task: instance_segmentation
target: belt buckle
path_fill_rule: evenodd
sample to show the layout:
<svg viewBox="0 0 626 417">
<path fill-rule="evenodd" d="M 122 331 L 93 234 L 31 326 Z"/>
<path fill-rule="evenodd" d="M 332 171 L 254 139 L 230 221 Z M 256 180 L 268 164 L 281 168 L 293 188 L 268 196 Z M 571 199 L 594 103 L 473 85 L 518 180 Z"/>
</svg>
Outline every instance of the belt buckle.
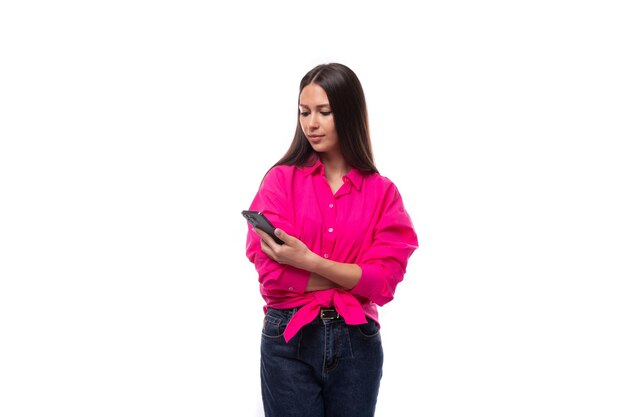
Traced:
<svg viewBox="0 0 626 417">
<path fill-rule="evenodd" d="M 321 308 L 320 311 L 320 319 L 325 320 L 334 320 L 339 318 L 340 317 L 336 309 L 332 308 Z"/>
</svg>

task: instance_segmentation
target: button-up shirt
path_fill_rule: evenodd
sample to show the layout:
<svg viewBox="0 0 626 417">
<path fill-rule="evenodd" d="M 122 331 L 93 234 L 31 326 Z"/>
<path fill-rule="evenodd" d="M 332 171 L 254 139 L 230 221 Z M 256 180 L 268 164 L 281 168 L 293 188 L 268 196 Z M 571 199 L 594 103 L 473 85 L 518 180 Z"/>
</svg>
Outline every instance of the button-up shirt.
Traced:
<svg viewBox="0 0 626 417">
<path fill-rule="evenodd" d="M 264 311 L 268 308 L 300 308 L 287 326 L 284 336 L 288 342 L 301 327 L 310 322 L 318 315 L 321 307 L 334 307 L 348 324 L 363 324 L 368 316 L 378 323 L 377 305 L 381 306 L 392 300 L 397 284 L 403 279 L 409 258 L 419 244 L 410 216 L 405 210 L 400 193 L 391 180 L 376 173 L 365 173 L 353 168 L 343 178 L 343 185 L 333 194 L 326 179 L 322 162 L 318 158 L 312 166 L 277 166 L 267 172 L 249 210 L 260 211 L 277 227 L 305 243 L 309 249 L 320 256 L 337 262 L 357 264 L 363 272 L 357 284 L 351 289 L 336 288 L 309 292 L 305 291 L 311 272 L 288 265 L 280 264 L 262 252 L 259 236 L 249 227 L 247 238 L 246 254 L 258 272 L 261 294 L 265 302 Z"/>
</svg>

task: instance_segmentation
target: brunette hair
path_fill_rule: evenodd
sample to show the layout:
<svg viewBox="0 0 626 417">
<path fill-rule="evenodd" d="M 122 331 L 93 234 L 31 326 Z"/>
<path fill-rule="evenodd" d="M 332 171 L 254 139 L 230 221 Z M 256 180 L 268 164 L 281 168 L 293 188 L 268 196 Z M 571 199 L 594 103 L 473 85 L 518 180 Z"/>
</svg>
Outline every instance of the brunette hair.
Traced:
<svg viewBox="0 0 626 417">
<path fill-rule="evenodd" d="M 323 88 L 328 97 L 332 112 L 342 154 L 349 166 L 365 172 L 378 172 L 374 162 L 369 131 L 368 117 L 365 96 L 360 81 L 354 72 L 345 65 L 337 63 L 320 64 L 308 72 L 301 80 L 298 98 L 298 105 L 301 91 L 308 85 L 314 83 Z M 287 152 L 274 166 L 281 165 L 289 165 L 304 166 L 311 163 L 311 158 L 316 153 L 311 146 L 302 130 L 298 111 L 297 124 L 293 140 Z"/>
</svg>

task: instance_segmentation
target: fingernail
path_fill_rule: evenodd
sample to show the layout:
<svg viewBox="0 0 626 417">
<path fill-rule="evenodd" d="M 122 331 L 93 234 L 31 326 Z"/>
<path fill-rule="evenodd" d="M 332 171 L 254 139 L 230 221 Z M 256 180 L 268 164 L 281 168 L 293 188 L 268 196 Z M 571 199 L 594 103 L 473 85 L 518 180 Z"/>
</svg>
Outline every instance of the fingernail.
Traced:
<svg viewBox="0 0 626 417">
<path fill-rule="evenodd" d="M 275 234 L 278 235 L 282 234 L 282 230 L 278 228 L 275 229 Z"/>
</svg>

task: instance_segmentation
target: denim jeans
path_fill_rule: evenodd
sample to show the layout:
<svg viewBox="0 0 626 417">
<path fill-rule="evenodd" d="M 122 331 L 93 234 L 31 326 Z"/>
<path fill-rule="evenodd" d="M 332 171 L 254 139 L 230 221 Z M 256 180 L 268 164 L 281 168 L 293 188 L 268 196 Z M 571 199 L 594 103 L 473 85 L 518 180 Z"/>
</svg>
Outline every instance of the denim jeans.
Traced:
<svg viewBox="0 0 626 417">
<path fill-rule="evenodd" d="M 375 409 L 382 373 L 383 353 L 378 325 L 368 317 L 368 324 L 348 326 L 342 318 L 331 320 L 318 318 L 306 325 L 287 344 L 283 337 L 285 327 L 297 309 L 278 310 L 269 308 L 264 319 L 261 346 L 261 376 L 263 405 L 266 417 L 363 417 L 374 416 Z"/>
</svg>

